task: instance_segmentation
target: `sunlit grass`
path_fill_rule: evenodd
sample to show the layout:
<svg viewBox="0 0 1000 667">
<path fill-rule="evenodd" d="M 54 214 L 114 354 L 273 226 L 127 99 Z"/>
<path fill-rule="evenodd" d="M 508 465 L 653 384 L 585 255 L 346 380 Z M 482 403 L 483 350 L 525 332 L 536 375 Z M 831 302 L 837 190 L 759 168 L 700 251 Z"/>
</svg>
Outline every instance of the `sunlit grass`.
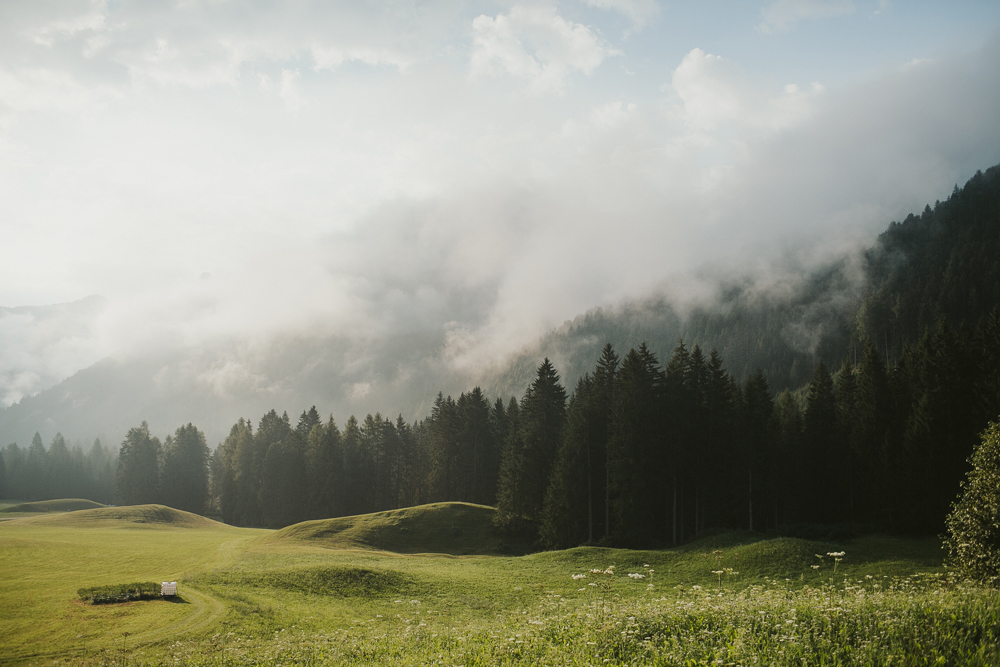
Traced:
<svg viewBox="0 0 1000 667">
<path fill-rule="evenodd" d="M 0 523 L 0 602 L 6 613 L 0 628 L 0 662 L 38 663 L 66 657 L 76 664 L 388 664 L 408 665 L 579 664 L 936 664 L 996 664 L 1000 605 L 993 592 L 956 582 L 941 566 L 941 550 L 935 542 L 869 537 L 841 544 L 733 533 L 715 535 L 674 550 L 641 551 L 586 547 L 514 557 L 490 555 L 406 554 L 357 548 L 335 548 L 315 527 L 281 532 L 232 528 L 161 507 L 106 509 Z M 144 580 L 178 580 L 183 603 L 156 601 L 94 607 L 74 600 L 79 587 Z M 408 521 L 430 521 L 456 538 L 465 536 L 462 551 L 488 550 L 496 537 L 483 527 L 486 545 L 467 538 L 477 529 L 450 531 L 455 519 L 437 506 L 420 517 L 420 508 L 411 509 Z M 337 533 L 353 532 L 352 544 L 386 533 L 384 526 L 399 526 L 404 516 L 368 515 L 353 525 L 349 519 L 339 520 Z M 411 547 L 432 551 L 404 533 Z M 203 611 L 204 623 L 184 623 Z M 845 552 L 838 564 L 826 554 Z"/>
</svg>

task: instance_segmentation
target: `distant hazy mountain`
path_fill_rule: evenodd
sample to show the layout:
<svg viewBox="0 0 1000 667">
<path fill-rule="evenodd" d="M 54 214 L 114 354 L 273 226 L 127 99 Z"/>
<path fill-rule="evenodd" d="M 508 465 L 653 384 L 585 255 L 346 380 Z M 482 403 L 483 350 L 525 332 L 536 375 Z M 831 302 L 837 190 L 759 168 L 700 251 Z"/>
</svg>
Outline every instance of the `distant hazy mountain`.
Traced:
<svg viewBox="0 0 1000 667">
<path fill-rule="evenodd" d="M 107 300 L 99 296 L 91 296 L 75 302 L 42 306 L 0 307 L 0 406 L 5 406 L 57 384 L 80 367 L 90 365 L 102 357 L 93 330 L 97 317 L 105 306 Z"/>
<path fill-rule="evenodd" d="M 570 390 L 583 373 L 592 369 L 606 341 L 622 353 L 644 341 L 665 362 L 681 338 L 686 345 L 718 350 L 728 370 L 743 380 L 759 366 L 774 391 L 807 383 L 819 358 L 834 368 L 868 336 L 887 357 L 895 358 L 904 342 L 914 339 L 940 316 L 974 326 L 981 316 L 1000 304 L 1000 168 L 994 167 L 972 179 L 948 199 L 890 226 L 863 256 L 842 259 L 810 272 L 786 271 L 784 280 L 749 279 L 721 284 L 712 302 L 682 313 L 662 297 L 597 308 L 548 333 L 498 371 L 478 380 L 488 396 L 521 396 L 543 357 L 550 357 Z M 176 350 L 141 359 L 103 360 L 0 411 L 0 442 L 27 445 L 36 429 L 47 443 L 58 430 L 70 441 L 119 443 L 127 430 L 145 420 L 160 438 L 189 421 L 203 429 L 212 446 L 223 439 L 239 416 L 256 421 L 268 410 L 288 411 L 294 417 L 313 404 L 342 423 L 352 414 L 381 413 L 413 420 L 427 415 L 437 391 L 456 395 L 476 382 L 439 362 L 443 338 L 431 334 L 361 341 L 338 338 L 276 337 L 264 344 L 235 340 L 201 348 Z M 49 323 L 60 334 L 41 339 L 32 352 L 43 358 L 45 340 L 60 341 L 73 326 L 86 333 L 87 321 L 104 306 L 96 296 L 73 304 L 27 309 L 0 309 L 3 340 L 33 322 Z M 16 392 L 16 364 L 2 356 L 0 388 Z M 40 373 L 35 386 L 46 386 Z"/>
</svg>

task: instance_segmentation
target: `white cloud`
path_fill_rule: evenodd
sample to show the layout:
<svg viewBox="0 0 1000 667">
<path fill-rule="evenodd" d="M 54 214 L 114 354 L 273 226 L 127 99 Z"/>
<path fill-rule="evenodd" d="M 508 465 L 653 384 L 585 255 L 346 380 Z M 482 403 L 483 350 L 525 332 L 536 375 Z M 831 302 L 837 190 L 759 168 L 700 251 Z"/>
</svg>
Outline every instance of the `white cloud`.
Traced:
<svg viewBox="0 0 1000 667">
<path fill-rule="evenodd" d="M 695 48 L 688 53 L 673 73 L 671 84 L 682 103 L 680 115 L 689 127 L 697 131 L 710 131 L 729 124 L 736 124 L 758 129 L 776 130 L 798 122 L 808 114 L 813 99 L 824 90 L 819 83 L 812 84 L 809 92 L 802 92 L 796 84 L 785 85 L 782 95 L 772 96 L 748 76 L 736 62 Z"/>
<path fill-rule="evenodd" d="M 372 66 L 388 65 L 404 71 L 412 64 L 412 59 L 387 49 L 357 47 L 343 48 L 335 46 L 314 45 L 310 48 L 315 64 L 314 69 L 318 71 L 323 70 L 334 70 L 346 62 L 360 62 Z"/>
<path fill-rule="evenodd" d="M 849 228 L 859 239 L 973 172 L 996 161 L 1000 48 L 958 60 L 919 45 L 934 60 L 883 72 L 866 85 L 830 87 L 779 78 L 765 61 L 733 51 L 724 58 L 699 49 L 677 54 L 647 47 L 662 36 L 646 34 L 621 61 L 637 74 L 626 76 L 606 62 L 615 52 L 599 31 L 620 19 L 592 11 L 607 22 L 585 27 L 548 8 L 516 7 L 478 18 L 458 3 L 306 3 L 306 10 L 238 10 L 238 3 L 116 4 L 101 30 L 85 28 L 45 46 L 28 37 L 32 30 L 81 13 L 67 6 L 35 18 L 32 3 L 0 4 L 0 199 L 4 204 L 0 304 L 67 302 L 89 293 L 105 293 L 112 302 L 92 332 L 64 346 L 60 363 L 44 366 L 55 345 L 32 348 L 17 328 L 0 332 L 4 360 L 0 396 L 31 391 L 100 351 L 135 352 L 253 338 L 267 341 L 299 331 L 386 344 L 378 363 L 404 370 L 427 358 L 467 369 L 500 358 L 545 330 L 596 305 L 684 283 L 707 260 L 741 267 L 751 253 L 763 266 L 784 242 L 805 245 Z M 205 385 L 221 393 L 272 385 L 273 375 L 252 370 L 259 353 L 206 365 Z M 358 372 L 344 387 L 372 382 L 366 401 L 375 401 L 384 385 Z M 520 88 L 561 94 L 519 95 Z M 7 20 L 13 8 L 31 16 Z M 663 71 L 674 76 L 660 92 Z"/>
<path fill-rule="evenodd" d="M 638 30 L 646 26 L 660 12 L 660 8 L 656 0 L 584 0 L 585 4 L 592 7 L 619 12 L 630 20 L 634 30 Z"/>
<path fill-rule="evenodd" d="M 40 45 L 50 47 L 58 41 L 68 39 L 81 32 L 99 32 L 105 29 L 107 4 L 104 0 L 91 0 L 89 9 L 81 14 L 69 15 L 43 24 L 28 31 L 26 35 L 30 40 Z"/>
<path fill-rule="evenodd" d="M 776 0 L 771 4 L 761 9 L 761 13 L 763 20 L 757 27 L 758 31 L 765 34 L 771 34 L 792 29 L 802 20 L 829 18 L 853 13 L 855 9 L 854 3 L 850 0 Z"/>
<path fill-rule="evenodd" d="M 288 109 L 292 111 L 297 111 L 307 104 L 307 99 L 300 90 L 297 83 L 301 76 L 300 70 L 294 70 L 282 69 L 279 95 Z"/>
<path fill-rule="evenodd" d="M 536 91 L 561 90 L 568 75 L 576 70 L 589 76 L 606 58 L 619 54 L 603 38 L 584 25 L 568 21 L 559 15 L 554 8 L 528 8 L 519 6 L 513 8 L 509 14 L 499 14 L 495 17 L 482 15 L 473 20 L 473 36 L 472 75 L 474 79 L 482 75 L 503 72 L 529 80 L 531 89 Z"/>
<path fill-rule="evenodd" d="M 591 123 L 595 126 L 610 129 L 620 125 L 628 120 L 637 107 L 635 103 L 630 103 L 624 106 L 620 100 L 614 102 L 610 102 L 594 109 L 591 113 L 590 118 Z"/>
</svg>

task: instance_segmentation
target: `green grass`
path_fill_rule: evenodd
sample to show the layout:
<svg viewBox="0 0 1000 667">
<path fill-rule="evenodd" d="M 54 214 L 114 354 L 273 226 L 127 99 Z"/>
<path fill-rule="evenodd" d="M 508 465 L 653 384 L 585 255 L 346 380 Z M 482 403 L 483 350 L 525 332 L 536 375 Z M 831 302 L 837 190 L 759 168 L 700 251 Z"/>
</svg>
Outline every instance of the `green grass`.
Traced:
<svg viewBox="0 0 1000 667">
<path fill-rule="evenodd" d="M 494 507 L 457 502 L 453 503 L 439 503 L 356 516 L 304 522 L 277 531 L 270 541 L 274 543 L 286 541 L 309 543 L 330 548 L 366 548 L 410 554 L 421 553 L 441 553 L 453 555 L 494 555 L 511 552 L 512 547 L 505 544 L 502 535 L 493 527 Z"/>
<path fill-rule="evenodd" d="M 81 499 L 58 499 L 50 500 L 0 505 L 0 517 L 7 518 L 19 518 L 29 514 L 42 514 L 62 512 L 69 512 L 90 509 L 101 508 L 105 505 L 89 500 Z"/>
<path fill-rule="evenodd" d="M 937 543 L 875 536 L 836 544 L 735 533 L 716 535 L 673 550 L 638 551 L 588 547 L 516 557 L 498 555 L 490 508 L 461 504 L 442 504 L 384 513 L 301 524 L 279 531 L 239 529 L 159 506 L 109 508 L 0 522 L 0 603 L 6 611 L 0 629 L 0 663 L 39 663 L 67 657 L 77 664 L 321 664 L 575 664 L 822 664 L 885 664 L 890 655 L 900 659 L 891 664 L 924 664 L 916 656 L 942 657 L 944 664 L 996 664 L 1000 606 L 994 593 L 953 581 L 942 567 Z M 178 580 L 181 600 L 90 606 L 75 600 L 77 588 L 133 581 Z M 835 573 L 828 552 L 846 552 Z M 721 581 L 712 571 L 727 570 Z"/>
</svg>

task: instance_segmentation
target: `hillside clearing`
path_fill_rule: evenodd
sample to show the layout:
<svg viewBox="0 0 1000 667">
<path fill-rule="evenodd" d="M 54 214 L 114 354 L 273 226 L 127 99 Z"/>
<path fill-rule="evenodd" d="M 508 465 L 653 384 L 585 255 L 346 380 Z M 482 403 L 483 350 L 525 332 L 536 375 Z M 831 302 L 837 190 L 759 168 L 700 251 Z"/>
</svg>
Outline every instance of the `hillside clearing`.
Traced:
<svg viewBox="0 0 1000 667">
<path fill-rule="evenodd" d="M 85 665 L 120 661 L 125 643 L 130 664 L 161 664 L 174 658 L 208 665 L 224 651 L 233 664 L 252 659 L 266 665 L 314 661 L 417 664 L 448 656 L 457 664 L 556 661 L 568 641 L 567 659 L 625 662 L 643 655 L 642 641 L 621 643 L 621 632 L 695 641 L 697 634 L 668 631 L 669 622 L 711 630 L 757 615 L 794 618 L 828 629 L 836 622 L 829 610 L 839 607 L 877 625 L 885 612 L 912 624 L 918 606 L 925 614 L 956 613 L 955 633 L 977 619 L 955 612 L 962 599 L 954 582 L 947 584 L 936 543 L 874 536 L 840 544 L 732 533 L 712 536 L 677 549 L 640 551 L 591 547 L 515 556 L 447 553 L 398 530 L 399 525 L 448 524 L 462 516 L 480 521 L 489 517 L 488 507 L 460 505 L 415 507 L 401 514 L 384 513 L 302 524 L 280 531 L 235 528 L 159 506 L 110 508 L 8 521 L 0 525 L 0 602 L 8 612 L 0 632 L 0 655 L 5 663 L 31 664 L 66 657 Z M 181 601 L 92 606 L 74 600 L 79 586 L 113 584 L 128 580 L 178 580 Z M 718 642 L 703 634 L 685 655 L 721 655 Z M 476 526 L 463 524 L 461 549 L 478 550 Z M 978 592 L 963 594 L 988 619 L 995 610 Z M 772 631 L 754 655 L 771 655 L 781 643 Z M 390 537 L 424 553 L 388 552 Z M 751 634 L 729 637 L 747 647 Z M 799 636 L 799 655 L 812 645 Z M 839 564 L 826 554 L 846 551 Z M 859 624 L 843 631 L 859 636 Z"/>
</svg>

